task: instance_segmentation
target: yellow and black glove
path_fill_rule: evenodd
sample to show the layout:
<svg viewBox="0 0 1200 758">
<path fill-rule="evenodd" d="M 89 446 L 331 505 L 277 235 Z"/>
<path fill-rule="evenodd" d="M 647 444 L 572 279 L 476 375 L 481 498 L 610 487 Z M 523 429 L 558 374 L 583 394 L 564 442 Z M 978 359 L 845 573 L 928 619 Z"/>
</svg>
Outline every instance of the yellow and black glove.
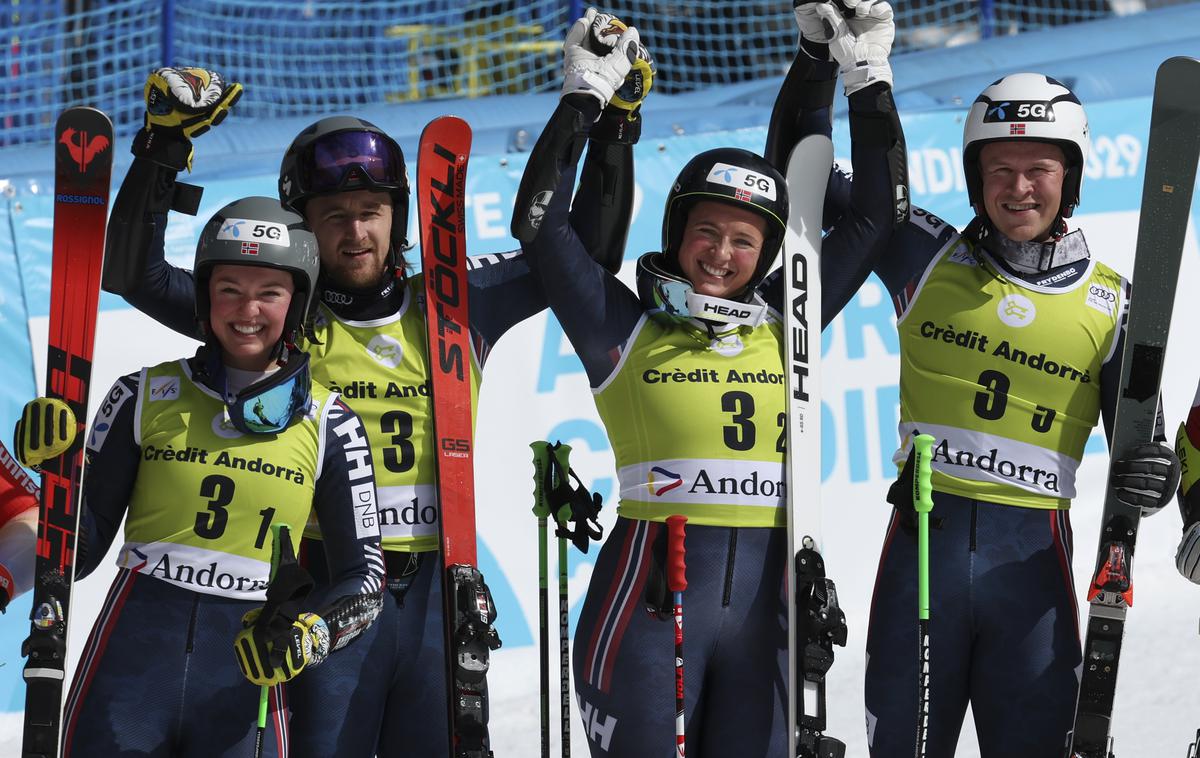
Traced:
<svg viewBox="0 0 1200 758">
<path fill-rule="evenodd" d="M 156 69 L 148 76 L 144 88 L 146 108 L 144 126 L 135 137 L 132 150 L 134 155 L 147 158 L 175 170 L 191 169 L 192 148 L 190 140 L 222 122 L 242 94 L 242 84 L 227 82 L 219 72 L 201 68 L 166 68 Z"/>
<path fill-rule="evenodd" d="M 636 46 L 636 56 L 622 86 L 618 88 L 610 101 L 609 106 L 630 112 L 631 119 L 652 88 L 656 70 L 656 64 L 647 47 L 639 40 Z"/>
<path fill-rule="evenodd" d="M 66 402 L 58 398 L 40 397 L 26 403 L 14 431 L 14 454 L 18 461 L 26 466 L 39 471 L 42 463 L 62 454 L 72 446 L 78 433 L 78 425 L 74 413 Z"/>
<path fill-rule="evenodd" d="M 264 622 L 260 621 L 261 607 L 245 613 L 242 620 L 244 629 L 235 636 L 235 652 L 241 672 L 252 683 L 261 686 L 273 686 L 291 680 L 306 668 L 318 665 L 327 657 L 330 647 L 329 629 L 323 619 L 315 613 L 303 612 L 292 620 L 279 613 Z"/>
</svg>

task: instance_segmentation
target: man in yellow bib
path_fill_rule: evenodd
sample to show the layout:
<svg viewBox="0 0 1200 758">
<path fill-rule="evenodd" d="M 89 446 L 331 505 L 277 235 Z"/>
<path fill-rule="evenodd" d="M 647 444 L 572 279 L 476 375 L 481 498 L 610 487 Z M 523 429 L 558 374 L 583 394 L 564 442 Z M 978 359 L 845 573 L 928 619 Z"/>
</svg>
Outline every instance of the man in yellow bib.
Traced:
<svg viewBox="0 0 1200 758">
<path fill-rule="evenodd" d="M 1073 719 L 1081 654 L 1068 508 L 1076 493 L 1076 475 L 1089 436 L 1101 416 L 1110 428 L 1120 379 L 1124 319 L 1131 287 L 1121 275 L 1090 257 L 1082 232 L 1066 225 L 1079 200 L 1090 140 L 1085 112 L 1075 95 L 1061 83 L 1041 74 L 1023 73 L 1004 77 L 982 91 L 966 116 L 962 153 L 969 198 L 977 217 L 961 233 L 919 208 L 895 233 L 876 270 L 896 304 L 901 353 L 899 433 L 902 443 L 893 458 L 904 472 L 889 498 L 896 508 L 885 538 L 874 594 L 867 645 L 866 696 L 868 737 L 873 757 L 913 753 L 917 710 L 916 543 L 911 481 L 911 440 L 919 432 L 935 436 L 932 460 L 936 527 L 930 543 L 932 671 L 928 756 L 946 758 L 954 753 L 965 709 L 970 702 L 984 758 L 1058 758 Z M 1120 452 L 1112 484 L 1122 498 L 1152 514 L 1170 499 L 1179 477 L 1178 461 L 1168 445 L 1160 442 Z"/>
</svg>

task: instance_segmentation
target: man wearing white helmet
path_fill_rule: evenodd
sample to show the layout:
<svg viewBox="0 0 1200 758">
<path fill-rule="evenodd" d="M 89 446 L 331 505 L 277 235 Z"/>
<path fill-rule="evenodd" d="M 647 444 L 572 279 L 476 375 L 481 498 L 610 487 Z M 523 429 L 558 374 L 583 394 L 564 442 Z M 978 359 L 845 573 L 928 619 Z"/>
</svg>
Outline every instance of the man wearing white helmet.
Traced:
<svg viewBox="0 0 1200 758">
<path fill-rule="evenodd" d="M 915 513 L 912 506 L 911 441 L 918 432 L 935 436 L 932 460 L 935 504 L 929 563 L 933 614 L 928 756 L 953 756 L 966 707 L 970 702 L 983 756 L 1059 757 L 1073 718 L 1081 658 L 1078 610 L 1071 571 L 1072 540 L 1068 509 L 1076 493 L 1076 473 L 1093 427 L 1101 417 L 1111 430 L 1119 383 L 1129 282 L 1090 256 L 1082 232 L 1066 224 L 1078 203 L 1090 141 L 1086 116 L 1076 96 L 1060 82 L 1041 74 L 1021 73 L 1002 78 L 984 90 L 971 107 L 964 130 L 963 161 L 974 219 L 961 233 L 920 208 L 896 231 L 876 270 L 895 304 L 901 348 L 899 448 L 893 457 L 903 472 L 887 498 L 895 507 L 882 550 L 867 639 L 866 698 L 868 738 L 873 756 L 896 756 L 914 751 L 918 682 L 914 612 L 917 605 Z M 1121 497 L 1151 515 L 1169 501 L 1179 477 L 1179 463 L 1168 445 L 1157 442 L 1119 452 L 1112 484 Z M 844 186 L 830 191 L 835 208 Z"/>
</svg>

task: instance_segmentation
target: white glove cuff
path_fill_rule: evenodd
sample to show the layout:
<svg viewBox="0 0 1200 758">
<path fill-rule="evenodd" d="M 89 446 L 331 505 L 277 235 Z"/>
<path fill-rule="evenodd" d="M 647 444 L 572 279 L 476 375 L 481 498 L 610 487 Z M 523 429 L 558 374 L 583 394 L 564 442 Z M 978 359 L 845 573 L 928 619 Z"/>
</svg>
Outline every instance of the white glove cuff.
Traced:
<svg viewBox="0 0 1200 758">
<path fill-rule="evenodd" d="M 598 72 L 585 66 L 585 65 L 569 67 L 564 76 L 564 81 L 561 95 L 564 97 L 570 94 L 587 94 L 597 99 L 603 109 L 610 101 L 621 82 L 614 85 Z"/>
<path fill-rule="evenodd" d="M 861 61 L 850 66 L 842 66 L 841 71 L 846 97 L 880 81 L 886 82 L 890 88 L 894 82 L 890 64 L 885 58 L 883 60 L 875 60 Z"/>
</svg>

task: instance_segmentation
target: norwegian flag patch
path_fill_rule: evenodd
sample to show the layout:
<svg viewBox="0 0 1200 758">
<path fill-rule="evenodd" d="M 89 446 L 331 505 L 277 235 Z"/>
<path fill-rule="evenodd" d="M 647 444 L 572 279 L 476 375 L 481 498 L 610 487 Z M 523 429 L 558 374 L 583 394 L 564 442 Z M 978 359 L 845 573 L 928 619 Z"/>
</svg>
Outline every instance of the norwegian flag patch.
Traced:
<svg viewBox="0 0 1200 758">
<path fill-rule="evenodd" d="M 241 255 L 258 255 L 259 251 L 259 243 L 252 241 L 243 241 L 241 244 Z"/>
<path fill-rule="evenodd" d="M 752 195 L 748 190 L 737 188 L 735 191 L 735 199 L 745 202 L 750 202 Z"/>
<path fill-rule="evenodd" d="M 1010 123 L 1010 135 L 1025 135 L 1026 131 L 1026 127 L 1025 123 Z"/>
</svg>

